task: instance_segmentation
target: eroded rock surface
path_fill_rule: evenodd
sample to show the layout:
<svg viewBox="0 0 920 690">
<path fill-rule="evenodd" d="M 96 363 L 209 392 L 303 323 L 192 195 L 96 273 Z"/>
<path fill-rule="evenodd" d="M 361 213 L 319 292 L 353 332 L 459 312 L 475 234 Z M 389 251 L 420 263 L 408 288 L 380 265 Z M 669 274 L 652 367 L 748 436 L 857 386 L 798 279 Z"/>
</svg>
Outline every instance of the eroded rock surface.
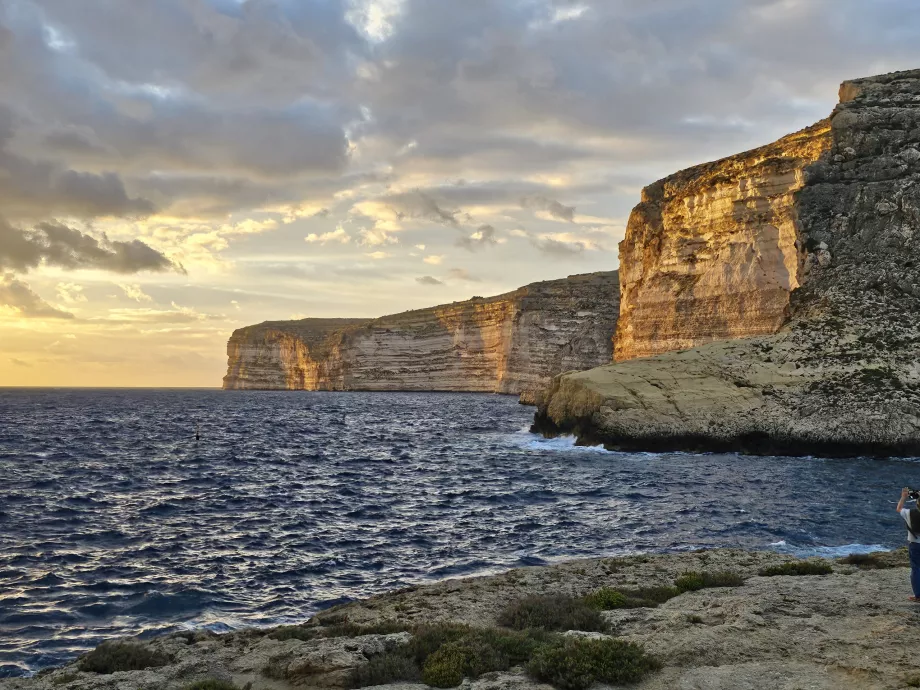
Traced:
<svg viewBox="0 0 920 690">
<path fill-rule="evenodd" d="M 621 309 L 617 332 L 615 354 L 617 362 L 690 347 L 717 340 L 775 333 L 786 319 L 790 293 L 799 286 L 804 256 L 799 247 L 794 207 L 795 193 L 805 185 L 805 168 L 819 159 L 831 146 L 830 125 L 827 120 L 755 150 L 684 170 L 643 189 L 641 203 L 632 211 L 620 249 Z"/>
<path fill-rule="evenodd" d="M 799 287 L 791 293 L 783 325 L 777 334 L 702 345 L 689 350 L 633 360 L 556 378 L 537 415 L 536 428 L 548 434 L 574 432 L 584 440 L 624 449 L 734 449 L 757 453 L 844 455 L 920 455 L 920 250 L 920 70 L 916 70 L 848 82 L 841 88 L 842 101 L 830 118 L 830 148 L 803 171 L 803 182 L 788 210 L 798 232 Z M 635 316 L 648 305 L 625 293 L 620 323 L 646 324 Z M 753 324 L 775 323 L 781 299 L 767 321 L 760 318 L 765 312 L 755 304 L 750 313 Z M 656 253 L 661 243 L 654 240 L 640 248 L 625 247 L 634 255 Z M 754 251 L 748 268 L 753 275 L 765 264 Z M 705 337 L 724 337 L 720 325 Z M 623 341 L 627 351 L 637 339 Z M 685 236 L 694 228 L 682 225 Z M 737 268 L 725 263 L 727 274 Z M 699 231 L 710 233 L 705 222 Z"/>
<path fill-rule="evenodd" d="M 497 297 L 480 298 L 368 320 L 318 319 L 284 322 L 268 322 L 235 331 L 228 344 L 228 371 L 223 388 L 239 389 L 362 390 L 393 391 L 473 391 L 521 394 L 526 403 L 558 373 L 589 368 L 612 360 L 612 340 L 619 308 L 617 272 L 604 272 L 536 283 Z"/>
<path fill-rule="evenodd" d="M 684 572 L 731 572 L 746 578 L 742 586 L 686 592 L 654 608 L 622 609 L 603 613 L 612 627 L 609 635 L 641 644 L 661 662 L 662 668 L 631 688 L 638 690 L 762 690 L 814 688 L 820 690 L 895 690 L 920 680 L 909 638 L 920 622 L 920 607 L 907 601 L 910 580 L 905 549 L 878 558 L 885 569 L 862 570 L 837 561 L 829 575 L 759 577 L 762 568 L 793 560 L 777 553 L 721 550 L 574 561 L 548 566 L 519 568 L 499 575 L 451 580 L 395 592 L 331 609 L 314 618 L 308 629 L 339 624 L 406 624 L 449 622 L 491 627 L 507 603 L 535 594 L 587 594 L 601 587 L 627 588 L 668 585 Z M 323 638 L 313 640 L 273 639 L 269 630 L 248 630 L 221 635 L 210 633 L 186 633 L 155 638 L 143 643 L 174 658 L 172 663 L 160 668 L 104 674 L 82 672 L 75 663 L 37 678 L 0 680 L 0 690 L 181 690 L 193 682 L 207 678 L 220 679 L 254 690 L 344 687 L 352 669 L 408 641 L 410 633 Z M 533 681 L 520 667 L 462 681 L 464 690 L 549 690 L 549 686 Z M 394 690 L 424 690 L 427 686 L 415 682 L 379 686 Z M 602 633 L 582 633 L 596 638 Z"/>
</svg>

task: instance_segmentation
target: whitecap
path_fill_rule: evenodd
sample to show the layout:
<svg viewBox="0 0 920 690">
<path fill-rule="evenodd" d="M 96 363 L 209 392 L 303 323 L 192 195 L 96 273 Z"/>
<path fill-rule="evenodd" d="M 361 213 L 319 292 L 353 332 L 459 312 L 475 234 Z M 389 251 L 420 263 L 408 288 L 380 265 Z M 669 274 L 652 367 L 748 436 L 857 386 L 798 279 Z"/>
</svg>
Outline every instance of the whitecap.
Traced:
<svg viewBox="0 0 920 690">
<path fill-rule="evenodd" d="M 865 554 L 882 551 L 886 552 L 892 550 L 891 548 L 880 544 L 862 544 L 856 543 L 834 546 L 816 546 L 812 545 L 806 546 L 789 545 L 784 540 L 768 545 L 775 550 L 801 558 L 818 557 L 831 559 L 843 557 L 853 554 Z"/>
</svg>

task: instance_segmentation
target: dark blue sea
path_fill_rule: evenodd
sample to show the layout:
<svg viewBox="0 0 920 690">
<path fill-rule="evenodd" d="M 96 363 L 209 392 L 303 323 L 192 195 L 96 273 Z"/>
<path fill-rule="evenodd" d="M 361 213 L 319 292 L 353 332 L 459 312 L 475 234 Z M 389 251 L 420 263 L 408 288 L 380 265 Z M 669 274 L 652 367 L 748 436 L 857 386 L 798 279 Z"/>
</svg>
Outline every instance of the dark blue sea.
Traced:
<svg viewBox="0 0 920 690">
<path fill-rule="evenodd" d="M 728 546 L 827 555 L 895 547 L 906 539 L 894 507 L 901 486 L 920 483 L 920 465 L 910 460 L 851 460 L 675 454 L 627 454 L 575 447 L 569 439 L 544 440 L 526 432 L 534 409 L 520 406 L 514 397 L 470 394 L 228 392 L 212 390 L 49 390 L 0 389 L 0 676 L 22 675 L 70 660 L 108 637 L 202 627 L 218 630 L 301 621 L 323 607 L 405 585 L 578 557 Z M 201 441 L 194 441 L 196 420 L 201 426 Z"/>
</svg>

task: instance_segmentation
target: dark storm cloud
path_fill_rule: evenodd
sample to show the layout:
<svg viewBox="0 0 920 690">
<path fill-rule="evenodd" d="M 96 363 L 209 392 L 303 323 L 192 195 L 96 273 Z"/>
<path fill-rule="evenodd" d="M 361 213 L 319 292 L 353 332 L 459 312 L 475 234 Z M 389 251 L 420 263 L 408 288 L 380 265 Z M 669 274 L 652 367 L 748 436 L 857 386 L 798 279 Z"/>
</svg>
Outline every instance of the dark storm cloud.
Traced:
<svg viewBox="0 0 920 690">
<path fill-rule="evenodd" d="M 136 239 L 128 242 L 110 240 L 104 235 L 99 239 L 58 223 L 46 222 L 40 223 L 30 230 L 17 229 L 0 217 L 0 270 L 11 270 L 24 272 L 42 265 L 54 266 L 66 269 L 96 269 L 125 274 L 131 274 L 145 271 L 158 272 L 173 271 L 184 272 L 183 268 L 146 244 Z"/>
<path fill-rule="evenodd" d="M 9 150 L 14 128 L 14 115 L 0 104 L 0 207 L 6 215 L 21 217 L 38 217 L 59 214 L 75 215 L 88 217 L 111 215 L 116 216 L 147 215 L 155 211 L 152 203 L 146 199 L 129 196 L 120 177 L 114 172 L 97 173 L 76 171 L 49 161 L 29 160 Z"/>
<path fill-rule="evenodd" d="M 74 314 L 54 308 L 42 299 L 25 283 L 19 280 L 13 274 L 7 273 L 0 276 L 0 306 L 11 307 L 17 311 L 20 316 L 31 318 L 73 319 Z"/>
</svg>

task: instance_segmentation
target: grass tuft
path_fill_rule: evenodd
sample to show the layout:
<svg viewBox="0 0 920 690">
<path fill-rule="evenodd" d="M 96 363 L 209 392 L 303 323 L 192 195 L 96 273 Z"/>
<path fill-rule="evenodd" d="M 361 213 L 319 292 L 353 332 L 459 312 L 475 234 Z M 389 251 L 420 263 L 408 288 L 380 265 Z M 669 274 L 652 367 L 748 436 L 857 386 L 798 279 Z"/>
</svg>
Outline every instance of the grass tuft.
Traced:
<svg viewBox="0 0 920 690">
<path fill-rule="evenodd" d="M 95 649 L 84 656 L 80 662 L 80 670 L 104 674 L 109 674 L 120 671 L 140 670 L 153 667 L 161 667 L 169 664 L 172 660 L 169 656 L 151 649 L 141 643 L 124 641 L 109 641 L 101 644 Z"/>
<path fill-rule="evenodd" d="M 737 587 L 743 585 L 745 580 L 742 576 L 736 573 L 728 571 L 722 571 L 720 572 L 687 572 L 676 579 L 674 584 L 676 588 L 682 592 L 697 591 L 705 588 L 724 587 Z"/>
<path fill-rule="evenodd" d="M 767 567 L 759 571 L 759 575 L 764 576 L 794 576 L 817 575 L 825 575 L 833 573 L 831 565 L 823 561 L 794 561 Z"/>
</svg>

